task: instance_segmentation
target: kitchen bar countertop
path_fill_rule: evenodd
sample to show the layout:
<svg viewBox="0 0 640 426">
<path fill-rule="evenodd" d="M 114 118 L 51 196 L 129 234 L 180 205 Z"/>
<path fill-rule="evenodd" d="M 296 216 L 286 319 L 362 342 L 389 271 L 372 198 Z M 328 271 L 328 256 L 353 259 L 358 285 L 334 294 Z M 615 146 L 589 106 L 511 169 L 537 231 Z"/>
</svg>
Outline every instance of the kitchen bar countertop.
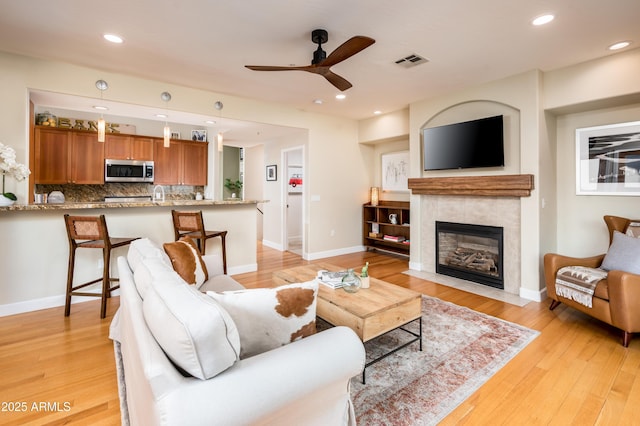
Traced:
<svg viewBox="0 0 640 426">
<path fill-rule="evenodd" d="M 118 202 L 76 202 L 54 203 L 32 204 L 24 204 L 16 203 L 11 206 L 0 207 L 0 212 L 5 211 L 26 211 L 49 210 L 97 209 L 106 208 L 123 208 L 146 207 L 189 206 L 197 207 L 200 206 L 215 206 L 251 204 L 256 204 L 268 202 L 267 200 L 235 200 L 231 199 L 223 200 L 189 200 L 182 199 L 178 200 L 154 201 Z"/>
</svg>

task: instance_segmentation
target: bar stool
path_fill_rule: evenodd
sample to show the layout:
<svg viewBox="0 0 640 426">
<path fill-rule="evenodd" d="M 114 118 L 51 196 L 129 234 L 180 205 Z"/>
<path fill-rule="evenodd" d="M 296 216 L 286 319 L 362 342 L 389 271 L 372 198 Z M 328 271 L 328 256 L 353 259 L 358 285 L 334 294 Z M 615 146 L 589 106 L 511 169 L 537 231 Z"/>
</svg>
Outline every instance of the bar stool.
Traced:
<svg viewBox="0 0 640 426">
<path fill-rule="evenodd" d="M 227 272 L 226 247 L 226 239 L 227 231 L 208 231 L 204 229 L 202 211 L 180 211 L 172 210 L 172 214 L 175 239 L 176 242 L 182 237 L 187 236 L 196 240 L 199 251 L 204 255 L 206 247 L 206 240 L 210 238 L 221 237 L 222 249 L 223 268 L 225 275 Z"/>
<path fill-rule="evenodd" d="M 80 296 L 101 297 L 101 308 L 100 317 L 105 319 L 107 298 L 111 297 L 111 292 L 119 288 L 119 284 L 112 287 L 110 283 L 119 281 L 119 278 L 110 278 L 110 257 L 112 249 L 127 245 L 141 237 L 126 238 L 110 237 L 108 231 L 104 215 L 96 216 L 71 216 L 65 213 L 64 217 L 69 243 L 69 258 L 65 310 L 64 316 L 70 316 L 71 296 Z M 103 273 L 101 278 L 73 286 L 75 259 L 75 252 L 77 248 L 103 249 Z M 102 280 L 102 289 L 101 293 L 77 291 L 83 288 Z"/>
</svg>

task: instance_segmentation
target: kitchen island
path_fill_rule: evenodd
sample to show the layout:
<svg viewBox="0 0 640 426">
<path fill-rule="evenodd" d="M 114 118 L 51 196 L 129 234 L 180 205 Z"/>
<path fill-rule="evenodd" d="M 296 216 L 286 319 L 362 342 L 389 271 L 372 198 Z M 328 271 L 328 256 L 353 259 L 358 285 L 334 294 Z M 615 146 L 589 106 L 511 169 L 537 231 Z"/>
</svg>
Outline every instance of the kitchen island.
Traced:
<svg viewBox="0 0 640 426">
<path fill-rule="evenodd" d="M 0 234 L 4 242 L 0 245 L 0 316 L 64 305 L 64 299 L 69 249 L 63 215 L 105 215 L 110 235 L 114 237 L 123 236 L 136 236 L 149 238 L 160 244 L 174 240 L 171 210 L 202 210 L 206 229 L 229 231 L 226 239 L 227 249 L 228 273 L 232 275 L 256 270 L 258 204 L 266 201 L 254 200 L 182 200 L 122 202 L 79 202 L 55 204 L 17 204 L 7 207 L 0 207 Z M 100 275 L 102 258 L 100 250 L 78 250 L 76 258 L 76 280 L 87 280 Z M 112 255 L 112 275 L 117 276 L 115 260 L 118 256 L 126 255 L 127 247 L 115 249 Z M 207 241 L 207 254 L 220 252 L 219 238 Z"/>
</svg>

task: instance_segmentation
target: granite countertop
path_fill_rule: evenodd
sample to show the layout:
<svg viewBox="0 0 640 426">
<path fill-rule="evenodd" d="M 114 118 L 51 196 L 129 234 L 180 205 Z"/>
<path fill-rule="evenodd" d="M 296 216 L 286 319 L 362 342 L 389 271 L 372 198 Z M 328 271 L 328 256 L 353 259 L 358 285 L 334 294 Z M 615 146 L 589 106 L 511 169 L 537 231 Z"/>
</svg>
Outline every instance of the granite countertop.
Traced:
<svg viewBox="0 0 640 426">
<path fill-rule="evenodd" d="M 173 206 L 211 206 L 240 205 L 255 204 L 269 202 L 265 200 L 185 200 L 180 200 L 153 201 L 119 202 L 73 202 L 57 203 L 35 204 L 21 204 L 17 203 L 11 206 L 0 207 L 0 211 L 26 211 L 49 210 L 97 209 L 110 208 L 160 207 Z"/>
</svg>

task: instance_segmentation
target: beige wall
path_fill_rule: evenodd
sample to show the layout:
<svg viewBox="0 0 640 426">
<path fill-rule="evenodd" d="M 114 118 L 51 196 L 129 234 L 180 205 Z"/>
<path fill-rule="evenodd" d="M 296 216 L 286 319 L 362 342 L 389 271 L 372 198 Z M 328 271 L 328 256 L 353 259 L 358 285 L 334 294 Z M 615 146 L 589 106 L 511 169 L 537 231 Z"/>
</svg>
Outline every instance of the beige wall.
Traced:
<svg viewBox="0 0 640 426">
<path fill-rule="evenodd" d="M 583 256 L 605 252 L 607 245 L 607 232 L 601 218 L 605 213 L 638 218 L 638 197 L 594 196 L 575 196 L 575 132 L 576 128 L 639 120 L 640 113 L 640 48 L 597 60 L 545 73 L 533 71 L 444 96 L 414 103 L 410 106 L 409 133 L 413 177 L 427 176 L 421 169 L 420 129 L 443 111 L 453 109 L 459 119 L 473 118 L 473 112 L 465 111 L 459 106 L 472 102 L 502 103 L 516 109 L 520 117 L 519 134 L 509 134 L 512 139 L 508 148 L 512 153 L 504 171 L 466 171 L 430 172 L 428 176 L 465 174 L 534 173 L 536 188 L 531 196 L 522 200 L 523 223 L 522 238 L 523 265 L 521 295 L 534 299 L 536 295 L 544 296 L 542 257 L 546 252 L 557 252 L 578 256 Z M 406 133 L 406 126 L 398 121 L 399 115 L 361 121 L 361 141 L 370 142 L 376 133 L 392 139 Z M 425 259 L 421 259 L 419 251 L 421 242 L 417 227 L 412 227 L 412 246 L 410 268 L 421 269 Z M 412 196 L 412 223 L 419 223 L 421 205 L 419 196 Z M 371 147 L 372 162 L 376 158 Z M 520 152 L 513 157 L 516 148 Z M 377 180 L 373 173 L 372 182 Z"/>
<path fill-rule="evenodd" d="M 360 154 L 357 136 L 357 121 L 322 115 L 256 101 L 76 66 L 4 53 L 0 53 L 0 89 L 4 95 L 0 106 L 0 141 L 15 148 L 18 161 L 27 162 L 29 142 L 29 90 L 33 89 L 96 98 L 95 81 L 101 77 L 109 82 L 109 99 L 114 101 L 149 106 L 158 106 L 158 94 L 166 90 L 172 94 L 171 109 L 200 114 L 211 114 L 213 100 L 223 100 L 225 107 L 225 118 L 261 122 L 304 129 L 304 136 L 294 144 L 306 144 L 308 186 L 306 198 L 305 237 L 310 258 L 361 248 L 361 202 L 365 199 L 369 185 L 366 165 Z M 6 244 L 0 250 L 0 270 L 4 272 L 0 285 L 0 307 L 27 301 L 36 301 L 54 294 L 60 295 L 64 293 L 67 247 L 61 216 L 44 221 L 45 227 L 38 222 L 38 217 L 24 212 L 0 212 L 0 234 L 16 236 L 13 229 L 22 231 L 9 249 Z M 276 236 L 281 235 L 280 204 L 282 200 L 282 189 L 277 185 L 265 184 L 263 197 L 271 202 L 265 204 L 265 234 L 272 231 Z M 254 242 L 246 242 L 248 250 L 237 250 L 229 261 L 240 270 L 255 266 Z M 27 182 L 18 183 L 8 180 L 6 189 L 16 193 L 21 200 L 27 199 Z M 264 152 L 265 164 L 279 164 L 281 157 L 275 148 Z M 41 250 L 32 247 L 55 247 L 61 256 L 48 256 Z M 247 218 L 231 216 L 229 227 L 234 227 Z M 32 232 L 28 224 L 33 220 L 39 225 Z M 42 273 L 36 270 L 55 271 L 43 278 Z M 350 179 L 344 179 L 345 173 L 350 175 Z M 162 222 L 156 222 L 157 227 L 163 226 Z"/>
<path fill-rule="evenodd" d="M 405 147 L 407 137 L 411 154 L 411 175 L 421 177 L 420 129 L 433 117 L 453 106 L 473 101 L 488 101 L 507 105 L 518 110 L 520 115 L 518 173 L 534 173 L 536 187 L 531 197 L 521 199 L 524 227 L 522 232 L 523 280 L 521 290 L 527 296 L 542 290 L 541 257 L 547 251 L 564 250 L 580 255 L 603 251 L 603 234 L 592 235 L 591 228 L 600 226 L 603 213 L 637 216 L 638 197 L 573 196 L 575 173 L 563 165 L 568 161 L 573 165 L 573 135 L 577 127 L 638 119 L 640 96 L 640 50 L 636 49 L 602 59 L 547 73 L 532 71 L 436 98 L 413 103 L 408 110 L 360 122 L 316 114 L 276 105 L 54 62 L 0 53 L 0 88 L 4 96 L 0 108 L 0 141 L 17 149 L 18 162 L 28 159 L 29 88 L 95 98 L 94 80 L 103 78 L 110 82 L 109 96 L 111 100 L 150 106 L 157 105 L 158 93 L 168 90 L 173 94 L 172 109 L 209 115 L 213 99 L 221 99 L 225 105 L 225 116 L 234 119 L 256 121 L 305 129 L 304 134 L 294 140 L 276 141 L 264 149 L 264 164 L 279 164 L 278 183 L 265 182 L 263 196 L 272 202 L 265 204 L 265 239 L 281 244 L 282 208 L 281 148 L 305 146 L 305 171 L 304 228 L 307 258 L 315 258 L 357 250 L 361 243 L 361 205 L 368 200 L 368 188 L 379 183 L 378 158 L 383 151 Z M 0 233 L 13 243 L 0 245 L 0 268 L 3 272 L 0 288 L 0 306 L 62 294 L 67 250 L 60 218 L 42 220 L 32 214 L 4 212 L 0 214 Z M 419 246 L 419 236 L 412 233 L 411 267 L 420 268 L 422 260 L 413 248 Z M 8 180 L 7 190 L 14 192 L 22 199 L 26 199 L 27 185 Z M 420 197 L 412 196 L 412 224 L 420 217 Z M 235 258 L 237 266 L 252 265 L 252 259 Z M 36 246 L 62 253 L 52 257 Z M 44 276 L 42 270 L 53 272 Z"/>
<path fill-rule="evenodd" d="M 540 72 L 532 71 L 477 87 L 434 99 L 413 103 L 410 108 L 410 142 L 411 152 L 416 154 L 411 156 L 411 175 L 417 177 L 427 176 L 431 177 L 442 176 L 508 174 L 532 174 L 537 177 L 544 172 L 544 164 L 540 164 L 538 148 L 542 139 L 539 131 L 540 111 Z M 457 120 L 477 118 L 483 114 L 505 113 L 508 118 L 508 128 L 505 140 L 505 168 L 495 169 L 460 170 L 429 172 L 422 172 L 420 131 L 424 126 L 442 124 L 439 120 L 451 122 Z M 541 282 L 539 265 L 540 241 L 539 234 L 540 214 L 539 207 L 540 190 L 534 189 L 531 196 L 520 199 L 521 222 L 527 225 L 521 228 L 521 276 L 520 293 L 524 298 L 537 299 Z M 419 227 L 411 226 L 411 268 L 424 270 L 431 260 L 422 258 L 422 236 Z M 423 205 L 420 201 L 420 196 L 411 196 L 411 223 L 421 223 Z"/>
</svg>

